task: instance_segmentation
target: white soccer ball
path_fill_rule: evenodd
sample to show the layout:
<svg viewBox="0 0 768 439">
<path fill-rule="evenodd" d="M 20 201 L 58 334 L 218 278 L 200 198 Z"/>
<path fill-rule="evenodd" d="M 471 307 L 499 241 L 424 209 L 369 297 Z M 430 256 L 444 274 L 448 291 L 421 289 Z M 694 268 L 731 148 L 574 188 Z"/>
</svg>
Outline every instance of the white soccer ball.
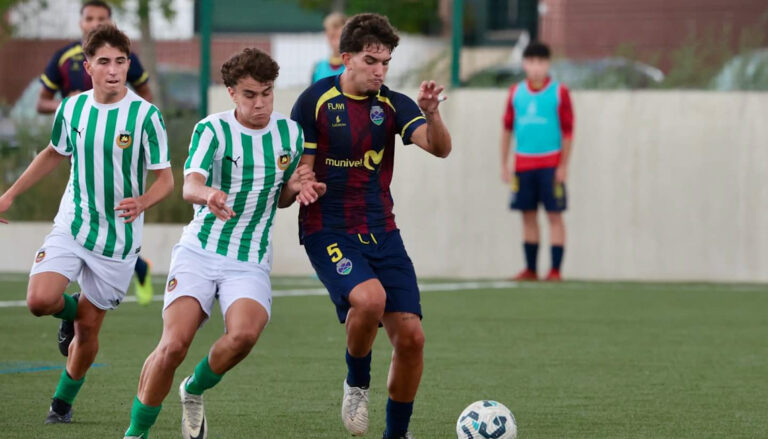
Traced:
<svg viewBox="0 0 768 439">
<path fill-rule="evenodd" d="M 514 416 L 510 410 L 505 406 L 498 402 L 490 400 L 481 400 L 470 404 L 460 415 L 456 425 L 456 430 L 458 439 L 515 439 L 517 436 L 517 427 Z"/>
</svg>

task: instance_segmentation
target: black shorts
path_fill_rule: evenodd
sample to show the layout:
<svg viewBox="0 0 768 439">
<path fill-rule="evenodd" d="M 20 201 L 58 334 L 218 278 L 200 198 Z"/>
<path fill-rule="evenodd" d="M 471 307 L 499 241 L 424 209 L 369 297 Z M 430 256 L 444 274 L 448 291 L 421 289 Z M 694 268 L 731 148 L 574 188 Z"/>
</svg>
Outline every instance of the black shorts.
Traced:
<svg viewBox="0 0 768 439">
<path fill-rule="evenodd" d="M 520 172 L 516 173 L 513 181 L 510 208 L 523 211 L 537 210 L 540 203 L 543 204 L 546 211 L 551 212 L 561 212 L 566 210 L 567 206 L 567 197 L 565 184 L 559 184 L 555 182 L 555 167 L 551 167 Z"/>
</svg>

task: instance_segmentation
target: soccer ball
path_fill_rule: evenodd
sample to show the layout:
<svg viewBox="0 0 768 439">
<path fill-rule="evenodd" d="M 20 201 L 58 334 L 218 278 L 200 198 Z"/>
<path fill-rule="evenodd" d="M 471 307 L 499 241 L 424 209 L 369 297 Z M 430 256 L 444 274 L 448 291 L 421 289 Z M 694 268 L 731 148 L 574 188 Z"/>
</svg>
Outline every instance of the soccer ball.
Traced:
<svg viewBox="0 0 768 439">
<path fill-rule="evenodd" d="M 458 439 L 515 439 L 517 436 L 517 428 L 514 416 L 508 408 L 499 402 L 488 400 L 482 400 L 470 404 L 460 415 L 456 425 L 456 431 Z"/>
</svg>

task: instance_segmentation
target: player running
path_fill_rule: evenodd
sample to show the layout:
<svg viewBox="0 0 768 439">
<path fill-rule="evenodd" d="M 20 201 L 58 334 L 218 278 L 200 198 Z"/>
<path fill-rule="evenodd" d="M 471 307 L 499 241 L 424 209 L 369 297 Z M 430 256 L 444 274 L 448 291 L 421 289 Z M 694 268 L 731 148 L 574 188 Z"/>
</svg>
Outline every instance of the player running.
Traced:
<svg viewBox="0 0 768 439">
<path fill-rule="evenodd" d="M 74 321 L 75 335 L 69 348 L 67 362 L 54 395 L 46 423 L 71 423 L 73 402 L 98 351 L 98 334 L 107 310 L 115 309 L 125 297 L 141 245 L 144 212 L 170 194 L 173 189 L 166 132 L 161 114 L 156 107 L 142 99 L 126 87 L 126 76 L 130 66 L 130 39 L 113 25 L 104 25 L 90 33 L 84 44 L 85 68 L 93 80 L 93 89 L 64 99 L 56 112 L 50 145 L 36 157 L 24 173 L 0 199 L 0 213 L 7 211 L 15 199 L 64 161 L 71 157 L 71 175 L 52 229 L 37 253 L 30 275 L 27 296 L 27 306 L 35 316 L 52 315 L 65 321 Z M 76 279 L 83 290 L 78 300 L 63 293 L 66 287 Z M 157 178 L 154 184 L 145 191 L 146 170 L 152 170 Z"/>
<path fill-rule="evenodd" d="M 37 111 L 42 114 L 50 114 L 55 112 L 61 102 L 55 96 L 60 93 L 62 99 L 92 89 L 92 79 L 85 70 L 84 65 L 83 41 L 92 30 L 103 24 L 110 24 L 112 10 L 108 3 L 98 0 L 84 1 L 81 7 L 79 24 L 82 34 L 81 40 L 69 44 L 55 52 L 39 79 L 43 87 L 40 92 L 37 103 Z M 136 55 L 132 52 L 129 56 L 130 64 L 127 74 L 127 81 L 134 89 L 139 96 L 151 103 L 153 99 L 148 81 L 149 77 Z M 153 294 L 149 262 L 140 256 L 136 259 L 135 274 L 136 272 L 135 287 L 138 303 L 145 305 L 151 302 Z M 69 344 L 74 336 L 74 328 L 70 322 L 62 321 L 59 331 L 59 349 L 63 355 L 67 356 Z"/>
<path fill-rule="evenodd" d="M 212 346 L 208 355 L 199 362 L 192 375 L 182 380 L 179 390 L 182 403 L 182 434 L 184 438 L 205 438 L 208 431 L 203 406 L 203 392 L 217 384 L 225 373 L 246 357 L 269 321 L 271 306 L 272 225 L 276 207 L 289 207 L 297 197 L 301 203 L 311 203 L 324 193 L 325 185 L 313 181 L 313 173 L 307 165 L 297 168 L 304 146 L 303 134 L 299 125 L 273 110 L 273 87 L 279 68 L 274 60 L 258 49 L 246 49 L 222 65 L 222 78 L 236 107 L 232 110 L 211 115 L 199 122 L 194 129 L 185 168 L 184 199 L 195 205 L 195 216 L 174 248 L 165 295 L 163 318 L 164 328 L 158 345 L 145 362 L 131 413 L 131 423 L 124 437 L 146 439 L 160 411 L 161 404 L 171 387 L 175 370 L 182 362 L 197 330 L 210 316 L 217 297 L 225 320 L 225 332 Z"/>
<path fill-rule="evenodd" d="M 392 91 L 383 85 L 391 58 L 399 38 L 387 18 L 376 14 L 360 14 L 351 18 L 343 29 L 340 44 L 341 55 L 346 69 L 341 75 L 322 79 L 311 86 L 300 96 L 291 115 L 305 130 L 305 151 L 301 162 L 312 165 L 319 181 L 327 184 L 327 194 L 316 203 L 301 208 L 299 222 L 301 240 L 312 264 L 335 304 L 339 320 L 346 324 L 348 373 L 343 385 L 342 418 L 345 427 L 354 435 L 364 435 L 368 428 L 368 398 L 372 347 L 380 323 L 384 325 L 394 349 L 389 375 L 385 439 L 411 437 L 408 428 L 423 367 L 424 336 L 421 323 L 420 294 L 413 265 L 406 252 L 394 219 L 390 187 L 393 171 L 395 135 L 399 134 L 405 144 L 413 143 L 437 157 L 447 157 L 451 150 L 451 138 L 438 110 L 439 95 L 443 88 L 432 81 L 422 83 L 416 103 L 405 95 Z"/>
</svg>

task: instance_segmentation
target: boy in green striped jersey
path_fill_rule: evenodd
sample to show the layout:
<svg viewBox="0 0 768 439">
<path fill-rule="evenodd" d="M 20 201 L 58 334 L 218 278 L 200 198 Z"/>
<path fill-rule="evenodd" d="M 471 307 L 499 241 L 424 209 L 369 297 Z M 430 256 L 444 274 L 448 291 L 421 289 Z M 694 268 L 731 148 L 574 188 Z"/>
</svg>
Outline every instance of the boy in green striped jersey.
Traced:
<svg viewBox="0 0 768 439">
<path fill-rule="evenodd" d="M 217 297 L 225 320 L 225 332 L 212 346 L 208 355 L 199 362 L 192 375 L 182 381 L 179 389 L 182 405 L 182 437 L 187 438 L 206 438 L 208 429 L 203 407 L 202 393 L 217 384 L 225 373 L 246 357 L 269 321 L 271 305 L 272 226 L 276 208 L 289 206 L 297 199 L 304 204 L 312 203 L 325 192 L 325 185 L 314 181 L 314 174 L 307 166 L 297 167 L 303 151 L 303 133 L 298 124 L 273 110 L 273 87 L 279 68 L 274 60 L 258 49 L 246 49 L 222 65 L 222 77 L 235 106 L 233 110 L 211 115 L 199 122 L 192 133 L 189 156 L 185 164 L 184 199 L 194 204 L 194 216 L 174 249 L 165 294 L 163 334 L 158 345 L 145 362 L 131 413 L 131 423 L 125 434 L 126 438 L 147 438 L 160 410 L 162 401 L 170 390 L 175 370 L 182 362 L 197 330 L 210 316 L 214 302 Z"/>
<path fill-rule="evenodd" d="M 91 32 L 84 45 L 85 67 L 93 81 L 94 89 L 64 99 L 56 112 L 50 145 L 38 155 L 23 174 L 0 199 L 0 213 L 7 210 L 15 198 L 53 170 L 64 160 L 71 158 L 70 178 L 51 232 L 36 255 L 28 286 L 27 305 L 35 316 L 50 315 L 75 322 L 75 336 L 69 347 L 68 358 L 53 399 L 46 423 L 67 423 L 71 421 L 71 406 L 98 351 L 98 334 L 107 310 L 116 308 L 124 298 L 129 285 L 141 244 L 143 212 L 170 194 L 173 188 L 166 134 L 162 116 L 156 108 L 128 89 L 125 84 L 129 66 L 130 42 L 127 36 L 112 25 L 104 25 Z M 67 285 L 76 279 L 83 290 L 78 300 L 64 294 Z M 146 172 L 151 169 L 158 179 L 145 191 Z"/>
</svg>

